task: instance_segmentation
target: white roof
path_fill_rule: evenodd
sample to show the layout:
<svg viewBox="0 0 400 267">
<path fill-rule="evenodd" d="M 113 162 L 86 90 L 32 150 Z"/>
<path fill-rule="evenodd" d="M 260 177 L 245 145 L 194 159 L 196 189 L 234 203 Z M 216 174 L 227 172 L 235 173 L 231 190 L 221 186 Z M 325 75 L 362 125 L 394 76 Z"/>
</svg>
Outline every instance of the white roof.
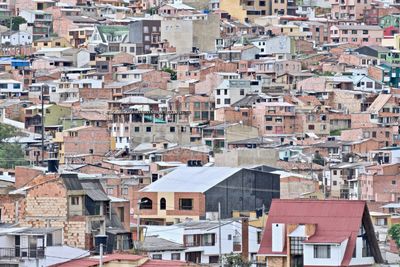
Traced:
<svg viewBox="0 0 400 267">
<path fill-rule="evenodd" d="M 175 170 L 164 176 L 160 179 L 141 190 L 143 192 L 199 192 L 203 193 L 219 183 L 223 181 L 237 172 L 241 170 L 241 168 L 219 167 L 180 167 Z"/>
<path fill-rule="evenodd" d="M 118 101 L 118 102 L 123 103 L 142 104 L 158 104 L 158 102 L 146 97 L 140 96 L 130 96 L 128 97 L 123 98 L 119 100 Z"/>
</svg>

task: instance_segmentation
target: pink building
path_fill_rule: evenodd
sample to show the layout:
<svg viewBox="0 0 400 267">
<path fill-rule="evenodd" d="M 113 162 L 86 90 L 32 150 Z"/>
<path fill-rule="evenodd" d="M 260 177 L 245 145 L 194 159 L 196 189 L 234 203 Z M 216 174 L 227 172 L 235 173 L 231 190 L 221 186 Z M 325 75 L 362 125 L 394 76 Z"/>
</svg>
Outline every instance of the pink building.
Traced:
<svg viewBox="0 0 400 267">
<path fill-rule="evenodd" d="M 357 45 L 364 45 L 368 46 L 373 45 L 379 45 L 380 47 L 383 37 L 383 30 L 380 26 L 366 25 L 334 25 L 330 27 L 330 38 L 332 42 L 339 43 L 347 43 Z"/>
<path fill-rule="evenodd" d="M 330 0 L 331 8 L 331 17 L 335 19 L 348 20 L 362 20 L 364 17 L 364 10 L 372 8 L 371 7 L 371 0 Z"/>
<path fill-rule="evenodd" d="M 285 102 L 265 102 L 263 103 L 258 103 L 253 110 L 254 118 L 253 122 L 253 126 L 258 127 L 261 135 L 288 134 L 295 134 L 295 106 L 289 103 Z"/>
</svg>

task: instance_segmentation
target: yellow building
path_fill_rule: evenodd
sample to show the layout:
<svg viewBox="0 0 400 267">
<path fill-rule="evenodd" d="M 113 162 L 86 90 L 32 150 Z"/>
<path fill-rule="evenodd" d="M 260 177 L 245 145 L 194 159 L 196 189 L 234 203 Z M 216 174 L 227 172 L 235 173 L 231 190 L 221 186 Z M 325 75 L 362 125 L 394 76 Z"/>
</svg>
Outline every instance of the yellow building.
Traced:
<svg viewBox="0 0 400 267">
<path fill-rule="evenodd" d="M 255 18 L 262 16 L 271 15 L 270 4 L 270 0 L 250 0 L 246 1 L 240 0 L 220 0 L 220 9 L 229 13 L 232 17 L 237 19 L 241 22 L 249 22 L 249 21 L 253 22 Z"/>
<path fill-rule="evenodd" d="M 51 37 L 47 38 L 41 38 L 33 42 L 32 46 L 37 50 L 39 50 L 45 48 L 65 47 L 72 47 L 71 45 L 66 38 L 62 37 Z"/>
</svg>

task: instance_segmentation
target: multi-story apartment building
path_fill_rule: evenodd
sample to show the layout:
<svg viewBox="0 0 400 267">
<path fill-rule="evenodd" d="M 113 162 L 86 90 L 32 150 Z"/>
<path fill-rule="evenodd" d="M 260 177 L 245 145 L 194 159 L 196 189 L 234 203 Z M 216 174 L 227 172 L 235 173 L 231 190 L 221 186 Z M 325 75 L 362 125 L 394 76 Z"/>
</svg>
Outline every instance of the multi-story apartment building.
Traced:
<svg viewBox="0 0 400 267">
<path fill-rule="evenodd" d="M 331 17 L 335 19 L 348 20 L 362 20 L 364 17 L 364 10 L 367 9 L 371 8 L 371 0 L 330 0 L 331 8 Z"/>
<path fill-rule="evenodd" d="M 253 1 L 231 0 L 220 0 L 220 9 L 229 13 L 233 17 L 237 19 L 241 22 L 245 22 L 254 21 L 254 19 L 263 16 L 270 15 L 272 11 L 271 8 L 271 4 L 270 0 L 257 0 Z M 275 0 L 277 4 L 279 0 Z M 282 1 L 285 3 L 285 0 Z"/>
<path fill-rule="evenodd" d="M 256 104 L 253 113 L 254 117 L 253 126 L 258 127 L 260 135 L 292 134 L 296 133 L 295 132 L 296 126 L 295 105 L 285 102 L 265 102 Z"/>
<path fill-rule="evenodd" d="M 334 25 L 330 27 L 330 38 L 332 42 L 340 43 L 348 43 L 361 46 L 362 45 L 381 45 L 383 38 L 383 29 L 378 26 L 362 25 Z"/>
<path fill-rule="evenodd" d="M 224 80 L 214 91 L 215 102 L 215 106 L 217 109 L 223 107 L 227 107 L 245 97 L 247 94 L 261 92 L 260 81 L 243 80 L 239 80 L 235 79 L 233 80 Z"/>
<path fill-rule="evenodd" d="M 145 19 L 141 20 L 134 21 L 129 24 L 129 44 L 135 44 L 135 48 L 131 49 L 129 46 L 129 50 L 123 52 L 132 53 L 139 55 L 147 54 L 151 53 L 151 48 L 157 48 L 161 40 L 161 20 L 152 20 Z M 121 48 L 125 47 L 121 45 Z"/>
</svg>

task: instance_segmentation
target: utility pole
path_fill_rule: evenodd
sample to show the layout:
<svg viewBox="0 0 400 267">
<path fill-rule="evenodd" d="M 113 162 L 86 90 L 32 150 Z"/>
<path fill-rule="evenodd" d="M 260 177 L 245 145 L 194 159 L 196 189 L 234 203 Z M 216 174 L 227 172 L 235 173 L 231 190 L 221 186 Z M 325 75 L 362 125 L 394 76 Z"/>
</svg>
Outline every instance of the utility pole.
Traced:
<svg viewBox="0 0 400 267">
<path fill-rule="evenodd" d="M 42 85 L 41 88 L 41 136 L 42 134 L 41 143 L 41 162 L 43 167 L 44 165 L 44 85 Z"/>
<path fill-rule="evenodd" d="M 218 204 L 218 216 L 219 232 L 218 242 L 219 244 L 219 266 L 221 267 L 223 266 L 222 253 L 222 248 L 221 239 L 222 241 L 221 234 L 221 205 L 219 201 Z"/>
<path fill-rule="evenodd" d="M 101 243 L 100 246 L 100 254 L 99 263 L 99 267 L 103 267 L 103 243 Z"/>
</svg>

